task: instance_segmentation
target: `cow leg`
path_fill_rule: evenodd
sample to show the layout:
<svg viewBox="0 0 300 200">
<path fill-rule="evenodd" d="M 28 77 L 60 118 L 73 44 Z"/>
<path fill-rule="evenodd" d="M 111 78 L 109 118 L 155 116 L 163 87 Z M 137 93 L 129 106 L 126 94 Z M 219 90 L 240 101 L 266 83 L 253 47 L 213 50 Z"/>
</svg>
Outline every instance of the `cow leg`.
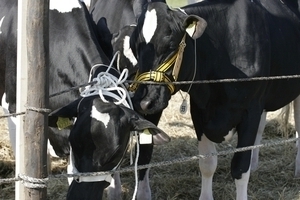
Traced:
<svg viewBox="0 0 300 200">
<path fill-rule="evenodd" d="M 266 123 L 266 112 L 263 112 L 261 116 L 260 122 L 257 134 L 256 136 L 255 145 L 259 145 L 260 144 Z M 259 156 L 259 148 L 256 148 L 252 150 L 251 168 L 251 171 L 255 171 L 256 170 L 258 166 Z"/>
<path fill-rule="evenodd" d="M 247 200 L 247 191 L 250 174 L 250 167 L 251 163 L 252 151 L 248 149 L 247 151 L 237 152 L 234 155 L 231 164 L 231 175 L 235 181 L 236 189 L 236 200 Z M 244 113 L 243 117 L 243 121 L 237 126 L 238 140 L 237 144 L 237 148 L 241 148 L 249 146 L 252 146 L 255 142 L 256 135 L 258 130 L 259 123 L 261 118 L 261 113 L 259 113 L 259 106 L 256 106 L 256 104 L 252 104 L 252 108 L 251 106 L 248 110 L 249 111 Z"/>
<path fill-rule="evenodd" d="M 118 200 L 122 199 L 122 190 L 121 186 L 120 173 L 118 172 L 116 173 L 114 173 L 113 177 L 109 186 L 107 189 L 108 195 L 108 200 Z"/>
<path fill-rule="evenodd" d="M 141 169 L 143 170 L 139 170 L 139 177 L 137 195 L 137 200 L 151 200 L 151 190 L 149 180 L 149 170 L 151 169 Z M 150 163 L 153 151 L 153 144 L 142 144 L 138 147 L 140 148 L 138 163 L 138 165 L 145 165 Z M 149 121 L 156 125 L 158 125 L 160 119 L 162 114 L 162 111 L 158 113 L 149 115 L 145 115 L 144 118 Z"/>
<path fill-rule="evenodd" d="M 236 200 L 247 200 L 247 191 L 248 185 L 250 174 L 250 169 L 241 175 L 243 176 L 239 179 L 235 179 L 236 191 Z"/>
<path fill-rule="evenodd" d="M 151 200 L 151 190 L 149 182 L 149 169 L 142 169 L 140 170 L 139 171 L 139 177 L 137 195 L 137 200 Z M 143 144 L 139 146 L 140 148 L 139 158 L 138 161 L 138 165 L 144 165 L 149 164 L 152 156 L 153 149 L 153 145 L 151 144 Z"/>
<path fill-rule="evenodd" d="M 232 166 L 231 172 L 233 177 L 235 181 L 236 189 L 236 200 L 247 200 L 247 191 L 250 174 L 250 167 L 251 151 L 247 151 L 245 152 L 241 152 L 235 153 L 231 166 Z"/>
<path fill-rule="evenodd" d="M 151 200 L 151 190 L 149 182 L 149 169 L 140 169 L 139 172 L 138 188 L 137 193 L 137 200 Z M 109 187 L 108 188 L 108 199 L 111 200 L 117 200 L 121 199 L 122 194 L 121 185 L 120 175 L 119 173 L 115 173 L 113 177 L 112 181 Z M 151 144 L 144 144 L 139 146 L 140 150 L 138 162 L 138 165 L 142 165 L 149 164 L 152 156 L 153 149 L 153 145 Z"/>
<path fill-rule="evenodd" d="M 213 156 L 204 159 L 200 159 L 199 161 L 199 165 L 201 173 L 202 180 L 201 187 L 201 192 L 199 200 L 213 200 L 212 186 L 213 176 L 215 172 L 217 165 L 217 156 Z M 201 137 L 201 139 L 198 144 L 199 153 L 200 155 L 204 155 L 213 153 L 217 153 L 216 152 L 215 144 L 212 142 L 203 134 Z"/>
<path fill-rule="evenodd" d="M 300 129 L 300 96 L 298 96 L 294 101 L 294 115 L 295 125 L 296 133 L 296 137 L 299 137 Z M 296 143 L 297 149 L 297 153 L 295 163 L 295 177 L 299 178 L 300 176 L 300 149 L 299 138 L 298 141 Z"/>
</svg>

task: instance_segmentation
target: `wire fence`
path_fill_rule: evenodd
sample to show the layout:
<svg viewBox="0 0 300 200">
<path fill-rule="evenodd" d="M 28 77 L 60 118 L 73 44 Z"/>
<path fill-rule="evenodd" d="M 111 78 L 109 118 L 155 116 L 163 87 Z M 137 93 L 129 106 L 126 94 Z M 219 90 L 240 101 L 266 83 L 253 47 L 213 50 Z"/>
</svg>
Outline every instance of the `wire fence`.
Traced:
<svg viewBox="0 0 300 200">
<path fill-rule="evenodd" d="M 298 138 L 289 138 L 291 139 L 279 140 L 274 140 L 270 142 L 262 144 L 250 146 L 239 148 L 232 148 L 214 153 L 211 153 L 203 155 L 197 155 L 188 157 L 184 157 L 173 159 L 168 161 L 156 162 L 145 165 L 141 165 L 137 167 L 137 170 L 145 169 L 155 167 L 161 167 L 181 163 L 189 162 L 201 159 L 204 159 L 215 156 L 223 156 L 240 152 L 252 150 L 258 148 L 262 148 L 283 145 L 292 142 L 298 141 Z M 42 188 L 46 187 L 48 181 L 52 179 L 56 179 L 75 178 L 82 176 L 84 177 L 93 176 L 107 175 L 112 174 L 117 172 L 122 173 L 128 172 L 132 172 L 135 170 L 134 166 L 130 166 L 121 169 L 110 171 L 94 172 L 88 173 L 84 173 L 64 174 L 50 175 L 46 178 L 42 179 L 35 178 L 24 175 L 18 175 L 18 177 L 12 178 L 0 179 L 0 184 L 7 183 L 11 183 L 17 181 L 22 181 L 26 187 L 31 188 Z"/>
<path fill-rule="evenodd" d="M 153 167 L 159 167 L 171 165 L 180 163 L 189 162 L 201 159 L 205 159 L 214 156 L 222 156 L 239 152 L 252 150 L 257 148 L 261 148 L 281 145 L 297 141 L 299 138 L 290 138 L 292 139 L 278 140 L 274 140 L 270 142 L 262 144 L 256 145 L 240 148 L 231 148 L 219 152 L 202 155 L 196 155 L 188 157 L 183 157 L 167 161 L 152 163 L 145 165 L 141 165 L 137 167 L 138 170 L 145 169 Z M 0 184 L 9 183 L 20 181 L 24 184 L 25 187 L 32 188 L 42 188 L 47 187 L 47 182 L 52 179 L 76 178 L 82 176 L 86 177 L 89 176 L 95 176 L 112 174 L 117 172 L 122 173 L 127 172 L 131 172 L 135 170 L 135 166 L 131 166 L 120 169 L 111 171 L 95 172 L 87 173 L 65 174 L 50 175 L 46 178 L 40 179 L 20 174 L 16 177 L 12 178 L 0 179 Z M 173 82 L 173 84 L 204 84 L 223 83 L 238 82 L 261 81 L 265 81 L 285 79 L 291 79 L 300 78 L 300 75 L 290 75 L 286 76 L 260 77 L 249 78 L 229 79 L 212 80 L 192 81 L 181 81 Z M 48 97 L 52 97 L 88 86 L 96 83 L 96 80 L 85 84 L 83 84 L 51 95 Z M 129 81 L 128 79 L 127 83 L 152 84 L 159 84 L 163 85 L 168 83 L 161 83 L 150 81 Z M 0 115 L 0 119 L 20 115 L 24 115 L 26 112 L 21 112 L 19 113 L 15 113 Z M 44 108 L 36 108 L 28 107 L 25 109 L 33 110 L 39 112 L 50 112 L 51 110 Z"/>
</svg>

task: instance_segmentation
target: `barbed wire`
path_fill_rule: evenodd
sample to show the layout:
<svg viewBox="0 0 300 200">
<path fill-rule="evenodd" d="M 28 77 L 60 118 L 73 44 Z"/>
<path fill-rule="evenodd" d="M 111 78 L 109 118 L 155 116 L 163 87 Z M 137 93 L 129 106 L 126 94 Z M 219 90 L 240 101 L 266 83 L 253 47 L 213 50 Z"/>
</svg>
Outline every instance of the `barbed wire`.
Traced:
<svg viewBox="0 0 300 200">
<path fill-rule="evenodd" d="M 218 152 L 211 153 L 203 155 L 199 155 L 187 157 L 177 158 L 172 160 L 152 163 L 145 165 L 141 165 L 137 167 L 137 170 L 145 169 L 153 167 L 159 167 L 171 165 L 181 163 L 194 161 L 200 159 L 204 159 L 215 156 L 223 156 L 235 153 L 240 152 L 251 150 L 258 148 L 261 148 L 281 145 L 296 141 L 299 139 L 297 138 L 289 138 L 291 139 L 280 140 L 276 140 L 262 144 L 244 147 L 238 148 L 232 148 Z M 14 178 L 0 179 L 0 185 L 4 183 L 9 183 L 17 181 L 22 181 L 25 187 L 32 188 L 42 188 L 47 187 L 47 182 L 52 179 L 59 179 L 72 178 L 82 176 L 86 177 L 89 176 L 95 176 L 112 174 L 118 172 L 120 173 L 131 172 L 135 170 L 134 166 L 131 166 L 112 171 L 95 172 L 85 173 L 65 174 L 49 175 L 48 178 L 44 178 L 40 179 L 31 177 L 24 175 L 18 175 L 18 177 Z"/>
</svg>

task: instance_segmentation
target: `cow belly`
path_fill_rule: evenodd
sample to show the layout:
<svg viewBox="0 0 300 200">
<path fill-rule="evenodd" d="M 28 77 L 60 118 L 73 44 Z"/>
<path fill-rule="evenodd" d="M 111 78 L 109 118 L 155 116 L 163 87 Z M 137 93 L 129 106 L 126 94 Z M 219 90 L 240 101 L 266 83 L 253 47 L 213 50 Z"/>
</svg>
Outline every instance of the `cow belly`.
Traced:
<svg viewBox="0 0 300 200">
<path fill-rule="evenodd" d="M 286 81 L 279 81 L 273 82 L 271 87 L 267 90 L 268 93 L 265 105 L 265 107 L 264 107 L 266 111 L 274 111 L 283 107 L 295 99 L 296 99 L 300 92 L 300 84 L 299 80 L 288 80 Z M 298 89 L 295 87 L 299 87 Z"/>
</svg>

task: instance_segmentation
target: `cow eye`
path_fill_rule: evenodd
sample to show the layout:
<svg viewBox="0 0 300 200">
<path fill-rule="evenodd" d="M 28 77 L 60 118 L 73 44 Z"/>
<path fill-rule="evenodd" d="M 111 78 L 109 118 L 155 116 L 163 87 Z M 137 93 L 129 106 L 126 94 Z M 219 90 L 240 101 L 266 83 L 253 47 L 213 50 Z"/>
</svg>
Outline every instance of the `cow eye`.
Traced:
<svg viewBox="0 0 300 200">
<path fill-rule="evenodd" d="M 167 36 L 164 36 L 165 41 L 166 40 L 170 40 L 171 36 L 169 35 L 165 35 Z"/>
</svg>

